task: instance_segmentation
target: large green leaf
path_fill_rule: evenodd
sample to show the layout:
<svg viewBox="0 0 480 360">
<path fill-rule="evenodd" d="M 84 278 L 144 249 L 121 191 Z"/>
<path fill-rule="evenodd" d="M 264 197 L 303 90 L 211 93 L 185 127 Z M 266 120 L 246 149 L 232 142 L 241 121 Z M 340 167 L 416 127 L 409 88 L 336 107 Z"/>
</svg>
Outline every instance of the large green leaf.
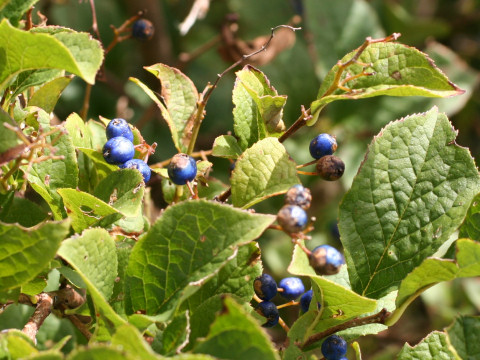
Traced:
<svg viewBox="0 0 480 360">
<path fill-rule="evenodd" d="M 471 238 L 469 239 L 480 241 L 480 193 L 474 199 L 468 211 L 464 222 L 459 230 L 459 237 Z"/>
<path fill-rule="evenodd" d="M 327 104 L 333 101 L 348 99 L 360 99 L 383 95 L 396 96 L 411 96 L 444 97 L 462 94 L 464 91 L 460 89 L 454 84 L 438 69 L 427 55 L 414 48 L 397 43 L 387 42 L 372 43 L 364 50 L 358 58 L 359 63 L 355 62 L 346 68 L 340 77 L 340 82 L 351 77 L 359 76 L 353 80 L 347 82 L 343 85 L 352 91 L 347 91 L 335 85 L 335 80 L 341 68 L 337 63 L 327 75 L 320 88 L 316 100 L 311 105 L 311 111 L 314 119 L 308 124 L 312 125 L 316 121 L 319 111 Z M 356 55 L 357 51 L 353 51 L 342 58 L 340 62 L 345 63 Z M 360 76 L 365 71 L 372 74 L 367 76 Z M 364 64 L 370 64 L 365 70 Z"/>
<path fill-rule="evenodd" d="M 144 311 L 148 314 L 159 314 L 166 312 L 167 319 L 182 300 L 188 298 L 219 271 L 237 252 L 236 247 L 259 237 L 275 218 L 269 215 L 254 214 L 217 203 L 199 200 L 197 201 L 187 201 L 168 207 L 148 232 L 135 246 L 131 254 L 127 270 L 126 289 L 126 304 L 128 312 Z"/>
<path fill-rule="evenodd" d="M 435 331 L 431 333 L 419 343 L 413 347 L 405 344 L 401 351 L 398 355 L 397 360 L 445 360 L 458 359 L 449 347 L 447 336 L 444 332 Z"/>
<path fill-rule="evenodd" d="M 24 198 L 14 196 L 13 192 L 8 193 L 5 203 L 0 200 L 0 221 L 11 224 L 16 223 L 25 227 L 31 227 L 36 225 L 45 220 L 48 216 L 47 212 L 34 202 Z"/>
<path fill-rule="evenodd" d="M 19 330 L 15 329 L 12 329 L 5 333 L 0 333 L 0 356 L 2 356 L 2 359 L 14 359 L 25 358 L 30 355 L 38 353 L 38 351 L 35 347 L 31 339 L 25 334 Z"/>
<path fill-rule="evenodd" d="M 53 258 L 62 241 L 68 233 L 69 225 L 68 221 L 60 222 L 46 222 L 31 228 L 24 228 L 15 224 L 12 225 L 0 223 L 0 290 L 4 290 L 14 288 L 26 283 L 31 280 L 41 272 L 49 263 Z"/>
<path fill-rule="evenodd" d="M 456 261 L 448 259 L 430 258 L 423 261 L 421 265 L 416 268 L 401 282 L 396 301 L 397 310 L 392 318 L 392 321 L 396 321 L 410 303 L 424 291 L 430 287 L 440 282 L 452 280 L 456 278 L 480 276 L 480 243 L 467 239 L 459 239 L 456 243 Z"/>
<path fill-rule="evenodd" d="M 0 19 L 7 18 L 13 25 L 18 25 L 19 21 L 27 11 L 31 7 L 39 0 L 8 0 L 2 10 L 0 12 Z"/>
<path fill-rule="evenodd" d="M 100 341 L 108 341 L 119 326 L 123 325 L 126 322 L 117 314 L 113 310 L 107 302 L 113 291 L 115 279 L 117 276 L 117 266 L 118 262 L 116 252 L 115 243 L 113 239 L 106 230 L 99 228 L 87 229 L 80 235 L 76 235 L 64 241 L 58 251 L 58 255 L 70 264 L 78 273 L 87 287 L 87 294 L 91 296 L 95 306 L 96 322 L 97 320 L 94 339 Z"/>
<path fill-rule="evenodd" d="M 464 218 L 473 197 L 478 191 L 480 184 L 478 171 L 468 150 L 458 146 L 454 142 L 456 134 L 446 116 L 433 109 L 423 114 L 413 115 L 392 123 L 383 129 L 370 145 L 366 158 L 353 182 L 352 187 L 341 202 L 339 227 L 344 248 L 352 288 L 357 292 L 368 297 L 379 298 L 396 289 L 407 274 L 438 249 L 460 225 Z"/>
<path fill-rule="evenodd" d="M 1 56 L 0 67 L 0 89 L 3 89 L 8 81 L 20 72 L 28 70 L 49 68 L 66 70 L 81 77 L 89 83 L 94 83 L 96 74 L 103 60 L 103 51 L 99 43 L 86 33 L 66 32 L 60 32 L 54 35 L 38 33 L 32 33 L 16 29 L 10 25 L 8 21 L 4 19 L 0 24 L 0 52 Z M 46 52 L 50 56 L 45 56 Z"/>
<path fill-rule="evenodd" d="M 297 175 L 296 164 L 291 159 L 284 146 L 275 138 L 267 138 L 260 141 L 247 150 L 238 158 L 232 174 L 231 182 L 232 186 L 232 201 L 234 206 L 247 208 L 269 197 L 284 193 L 293 185 L 301 183 Z"/>
<path fill-rule="evenodd" d="M 222 303 L 224 307 L 211 327 L 208 336 L 194 348 L 194 352 L 198 353 L 209 354 L 222 359 L 242 360 L 247 359 L 260 359 L 264 360 L 280 358 L 266 334 L 255 319 L 250 316 L 246 311 L 231 298 L 225 297 Z"/>
<path fill-rule="evenodd" d="M 216 138 L 213 145 L 212 150 L 212 155 L 214 156 L 235 159 L 242 154 L 242 150 L 238 144 L 236 138 L 230 135 L 223 135 Z"/>
<path fill-rule="evenodd" d="M 178 133 L 173 137 L 178 137 L 180 148 L 177 149 L 181 151 L 187 147 L 191 137 L 191 133 L 193 126 L 194 117 L 196 113 L 197 105 L 199 98 L 198 92 L 192 81 L 187 76 L 177 69 L 164 64 L 159 63 L 145 68 L 159 79 L 161 83 L 161 95 L 171 119 L 174 127 L 170 126 L 171 132 L 175 131 Z"/>
<path fill-rule="evenodd" d="M 28 103 L 29 106 L 36 106 L 41 108 L 48 113 L 52 113 L 61 94 L 71 81 L 73 77 L 69 76 L 64 77 L 59 77 L 45 84 L 33 94 Z"/>
<path fill-rule="evenodd" d="M 480 317 L 476 316 L 459 316 L 451 326 L 446 329 L 448 336 L 450 345 L 453 347 L 461 359 L 477 359 L 480 353 L 480 343 L 478 340 L 480 336 Z"/>
</svg>

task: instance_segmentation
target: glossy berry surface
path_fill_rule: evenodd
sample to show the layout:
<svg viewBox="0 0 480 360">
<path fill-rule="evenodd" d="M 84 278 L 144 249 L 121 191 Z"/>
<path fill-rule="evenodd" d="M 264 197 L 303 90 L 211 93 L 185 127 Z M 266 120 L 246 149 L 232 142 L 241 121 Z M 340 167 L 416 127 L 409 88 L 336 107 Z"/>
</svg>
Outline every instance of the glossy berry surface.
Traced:
<svg viewBox="0 0 480 360">
<path fill-rule="evenodd" d="M 333 154 L 337 148 L 337 144 L 336 140 L 333 136 L 323 133 L 316 136 L 311 142 L 309 148 L 311 156 L 316 159 L 320 159 L 324 156 Z"/>
<path fill-rule="evenodd" d="M 129 140 L 122 136 L 118 136 L 110 139 L 105 144 L 103 148 L 103 154 L 104 158 L 108 163 L 113 164 L 122 164 L 133 158 L 135 151 L 133 143 Z"/>
<path fill-rule="evenodd" d="M 273 302 L 268 301 L 264 301 L 260 303 L 259 303 L 257 308 L 257 312 L 261 315 L 267 318 L 267 322 L 262 325 L 264 327 L 272 327 L 278 324 L 279 318 L 279 313 L 277 307 Z"/>
<path fill-rule="evenodd" d="M 320 245 L 313 250 L 309 256 L 309 260 L 310 264 L 317 274 L 322 275 L 331 275 L 335 274 L 339 272 L 342 265 L 345 264 L 345 260 L 342 254 L 335 248 L 329 245 Z"/>
<path fill-rule="evenodd" d="M 289 233 L 295 233 L 299 232 L 305 228 L 308 221 L 308 217 L 304 209 L 299 206 L 295 205 L 284 205 L 280 210 L 277 215 L 277 220 L 279 224 L 283 230 Z"/>
<path fill-rule="evenodd" d="M 334 181 L 339 179 L 343 174 L 345 169 L 345 165 L 343 161 L 339 157 L 332 155 L 327 155 L 318 160 L 316 167 L 318 173 L 322 179 L 329 181 Z"/>
<path fill-rule="evenodd" d="M 294 300 L 296 299 L 305 292 L 305 288 L 300 278 L 294 277 L 288 277 L 283 279 L 279 283 L 279 288 L 284 290 L 279 292 L 281 296 L 289 300 Z"/>
<path fill-rule="evenodd" d="M 269 300 L 273 298 L 277 293 L 277 284 L 273 278 L 273 277 L 267 274 L 263 274 L 254 280 L 254 289 L 255 293 L 260 299 L 265 300 Z"/>
<path fill-rule="evenodd" d="M 150 168 L 143 160 L 139 159 L 132 159 L 120 165 L 120 168 L 129 168 L 138 170 L 142 175 L 145 183 L 148 182 L 151 176 L 151 170 Z"/>
<path fill-rule="evenodd" d="M 299 206 L 305 210 L 306 210 L 310 207 L 312 198 L 311 193 L 309 189 L 300 184 L 296 184 L 290 188 L 287 192 L 285 196 L 285 204 L 295 205 Z"/>
<path fill-rule="evenodd" d="M 106 128 L 106 133 L 107 139 L 109 139 L 120 136 L 127 138 L 129 141 L 133 142 L 134 137 L 133 133 L 128 124 L 127 121 L 121 118 L 115 118 L 110 121 Z"/>
<path fill-rule="evenodd" d="M 149 40 L 153 37 L 154 33 L 154 27 L 151 21 L 144 19 L 139 19 L 133 23 L 132 30 L 132 36 L 140 40 Z"/>
<path fill-rule="evenodd" d="M 322 344 L 321 349 L 323 356 L 328 360 L 338 360 L 342 358 L 346 354 L 347 350 L 347 344 L 345 340 L 341 337 L 337 335 L 332 335 L 326 339 Z"/>
<path fill-rule="evenodd" d="M 300 306 L 303 312 L 307 312 L 309 308 L 313 295 L 313 290 L 309 290 L 303 294 L 300 299 Z"/>
<path fill-rule="evenodd" d="M 168 167 L 168 174 L 170 179 L 174 184 L 179 185 L 184 185 L 188 182 L 192 181 L 195 177 L 197 173 L 197 166 L 195 160 L 190 156 L 186 154 L 181 153 L 174 155 Z"/>
</svg>

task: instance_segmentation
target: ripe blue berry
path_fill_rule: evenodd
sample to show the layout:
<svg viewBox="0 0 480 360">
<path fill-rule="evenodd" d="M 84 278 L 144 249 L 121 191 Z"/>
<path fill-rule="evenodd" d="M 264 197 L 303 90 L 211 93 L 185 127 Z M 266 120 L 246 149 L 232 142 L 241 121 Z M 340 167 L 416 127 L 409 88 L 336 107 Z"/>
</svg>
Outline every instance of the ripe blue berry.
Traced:
<svg viewBox="0 0 480 360">
<path fill-rule="evenodd" d="M 281 296 L 289 300 L 294 300 L 298 297 L 305 292 L 305 288 L 300 278 L 294 277 L 288 277 L 283 279 L 279 283 L 279 288 L 284 290 L 280 292 Z"/>
<path fill-rule="evenodd" d="M 140 19 L 136 21 L 135 21 L 132 27 L 132 36 L 140 40 L 149 40 L 153 37 L 154 33 L 154 27 L 151 21 L 144 19 Z"/>
<path fill-rule="evenodd" d="M 311 253 L 309 257 L 309 263 L 318 275 L 332 275 L 337 273 L 340 271 L 340 267 L 346 262 L 343 256 L 338 250 L 333 247 L 329 245 L 320 245 L 314 249 Z"/>
<path fill-rule="evenodd" d="M 312 198 L 311 193 L 309 189 L 304 187 L 300 184 L 296 184 L 290 188 L 287 192 L 285 196 L 285 204 L 295 205 L 299 206 L 305 210 L 306 210 L 310 207 Z"/>
<path fill-rule="evenodd" d="M 322 179 L 329 181 L 334 181 L 339 179 L 343 174 L 345 169 L 345 165 L 343 161 L 339 157 L 332 155 L 327 155 L 318 160 L 316 167 L 318 173 Z"/>
<path fill-rule="evenodd" d="M 277 307 L 273 302 L 268 301 L 264 301 L 258 304 L 257 312 L 261 315 L 267 318 L 267 322 L 262 325 L 264 327 L 272 327 L 276 325 L 278 323 L 279 319 L 279 313 Z"/>
<path fill-rule="evenodd" d="M 129 141 L 133 142 L 134 137 L 132 131 L 129 126 L 126 120 L 125 120 L 121 118 L 115 118 L 110 121 L 106 128 L 106 133 L 107 139 L 110 139 L 115 137 L 120 136 L 127 138 Z"/>
<path fill-rule="evenodd" d="M 308 221 L 308 217 L 304 209 L 299 206 L 295 205 L 284 205 L 280 210 L 277 215 L 277 220 L 283 230 L 289 233 L 298 233 L 306 227 Z"/>
<path fill-rule="evenodd" d="M 119 166 L 121 168 L 126 168 L 137 169 L 142 175 L 145 183 L 148 182 L 151 176 L 151 170 L 149 167 L 143 160 L 139 159 L 132 159 Z"/>
<path fill-rule="evenodd" d="M 270 275 L 266 274 L 262 274 L 261 276 L 257 277 L 254 281 L 254 290 L 256 294 L 260 299 L 265 300 L 269 300 L 273 298 L 277 293 L 277 285 L 274 279 Z"/>
<path fill-rule="evenodd" d="M 326 155 L 330 155 L 334 153 L 337 148 L 337 144 L 336 139 L 332 136 L 326 133 L 322 133 L 315 137 L 311 142 L 309 148 L 311 156 L 316 159 L 319 159 Z"/>
<path fill-rule="evenodd" d="M 345 340 L 341 337 L 337 335 L 333 335 L 325 339 L 326 340 L 322 344 L 321 349 L 323 356 L 328 360 L 338 360 L 343 357 L 347 351 L 347 344 Z"/>
<path fill-rule="evenodd" d="M 307 312 L 309 308 L 313 295 L 313 290 L 309 290 L 303 294 L 300 299 L 300 306 L 303 312 Z"/>
<path fill-rule="evenodd" d="M 195 160 L 190 156 L 186 154 L 181 153 L 174 155 L 168 167 L 168 174 L 170 179 L 174 184 L 179 185 L 184 185 L 188 182 L 192 181 L 195 177 L 197 172 L 197 166 Z"/>
<path fill-rule="evenodd" d="M 119 136 L 109 139 L 105 144 L 103 148 L 103 155 L 106 161 L 111 164 L 122 164 L 133 158 L 135 151 L 133 143 L 124 137 Z"/>
</svg>

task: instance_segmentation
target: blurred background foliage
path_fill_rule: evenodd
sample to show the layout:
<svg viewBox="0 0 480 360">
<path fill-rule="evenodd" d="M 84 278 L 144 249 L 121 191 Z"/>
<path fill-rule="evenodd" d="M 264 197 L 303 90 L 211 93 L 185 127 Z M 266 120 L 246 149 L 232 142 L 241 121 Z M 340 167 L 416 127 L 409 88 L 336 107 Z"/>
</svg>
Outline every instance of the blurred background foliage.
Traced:
<svg viewBox="0 0 480 360">
<path fill-rule="evenodd" d="M 186 34 L 180 34 L 179 26 L 192 8 L 193 0 L 100 0 L 95 2 L 100 39 L 106 47 L 113 39 L 112 25 L 117 27 L 140 10 L 146 10 L 145 17 L 155 24 L 155 36 L 151 41 L 143 42 L 132 39 L 120 43 L 107 55 L 105 63 L 105 78 L 93 87 L 88 116 L 93 119 L 123 117 L 139 128 L 147 141 L 160 144 L 150 163 L 166 160 L 175 153 L 168 129 L 158 110 L 137 86 L 127 80 L 131 76 L 137 77 L 158 92 L 160 83 L 142 67 L 161 62 L 179 68 L 190 77 L 200 91 L 238 58 L 238 51 L 260 46 L 268 39 L 272 27 L 282 24 L 294 24 L 303 28 L 295 33 L 288 31 L 278 32 L 267 51 L 249 60 L 263 71 L 280 94 L 289 95 L 283 119 L 288 127 L 299 117 L 302 104 L 307 108 L 315 98 L 322 79 L 333 65 L 348 52 L 361 45 L 367 36 L 380 37 L 396 32 L 402 33 L 401 42 L 426 52 L 458 87 L 467 90 L 463 96 L 447 99 L 403 98 L 380 97 L 354 101 L 339 101 L 328 106 L 314 128 L 304 128 L 284 143 L 297 164 L 311 161 L 307 146 L 315 134 L 325 131 L 336 135 L 339 145 L 337 153 L 346 163 L 346 173 L 340 182 L 330 183 L 311 177 L 302 176 L 302 182 L 311 188 L 314 201 L 309 214 L 317 218 L 309 247 L 328 242 L 340 248 L 336 221 L 338 204 L 357 171 L 370 141 L 387 123 L 412 113 L 425 111 L 434 105 L 447 114 L 459 133 L 457 143 L 469 147 L 476 159 L 480 159 L 480 94 L 478 86 L 480 65 L 480 2 L 476 0 L 370 0 L 271 0 L 224 0 L 196 1 L 209 5 L 204 18 L 196 20 Z M 457 313 L 478 314 L 480 309 L 480 279 L 469 279 L 437 286 L 426 292 L 391 330 L 362 340 L 363 352 L 368 359 L 389 359 L 405 341 L 415 344 L 430 331 L 446 327 Z M 233 131 L 231 94 L 235 78 L 233 70 L 223 78 L 211 97 L 196 150 L 210 150 L 216 136 Z M 68 0 L 40 0 L 35 9 L 47 17 L 49 25 L 60 25 L 88 32 L 92 31 L 92 13 L 88 1 Z M 293 246 L 286 235 L 271 230 L 260 239 L 265 270 L 279 278 L 285 276 Z M 64 92 L 55 110 L 57 117 L 62 121 L 72 112 L 81 112 L 85 89 L 83 81 L 76 78 Z M 209 159 L 215 163 L 211 175 L 227 183 L 230 164 L 226 159 Z M 283 202 L 283 197 L 276 197 L 256 206 L 256 211 L 276 213 Z M 157 197 L 160 182 L 150 181 L 153 196 Z M 281 331 L 273 336 L 284 337 Z M 163 206 L 158 195 L 157 205 Z"/>
</svg>

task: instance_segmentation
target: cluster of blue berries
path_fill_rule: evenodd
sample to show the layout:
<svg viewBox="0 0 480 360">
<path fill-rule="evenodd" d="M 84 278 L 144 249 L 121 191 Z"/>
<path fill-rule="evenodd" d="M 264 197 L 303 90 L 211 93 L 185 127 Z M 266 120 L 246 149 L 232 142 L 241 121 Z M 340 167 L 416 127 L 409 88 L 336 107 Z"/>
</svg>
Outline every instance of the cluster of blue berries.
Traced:
<svg viewBox="0 0 480 360">
<path fill-rule="evenodd" d="M 255 279 L 253 285 L 255 293 L 262 301 L 258 304 L 257 311 L 260 315 L 264 316 L 267 320 L 262 326 L 267 327 L 272 327 L 278 324 L 280 318 L 278 309 L 276 304 L 271 301 L 276 295 L 278 293 L 284 298 L 290 301 L 294 301 L 301 296 L 299 303 L 294 303 L 291 305 L 299 304 L 303 312 L 307 312 L 308 311 L 313 294 L 312 290 L 305 292 L 305 288 L 303 283 L 300 278 L 294 277 L 288 277 L 281 280 L 278 285 L 272 276 L 265 273 Z"/>
<path fill-rule="evenodd" d="M 311 142 L 309 148 L 311 156 L 315 159 L 318 160 L 316 164 L 317 173 L 325 180 L 331 181 L 338 180 L 343 175 L 345 168 L 345 164 L 339 157 L 332 155 L 337 150 L 337 143 L 335 137 L 325 133 L 322 133 L 315 137 Z"/>
<path fill-rule="evenodd" d="M 110 121 L 106 128 L 106 135 L 108 140 L 103 147 L 103 156 L 107 163 L 117 165 L 121 168 L 130 168 L 138 170 L 142 175 L 145 182 L 148 182 L 151 176 L 151 168 L 142 160 L 133 158 L 135 154 L 135 148 L 133 142 L 134 138 L 132 130 L 126 120 L 121 118 L 115 118 Z"/>
<path fill-rule="evenodd" d="M 304 187 L 300 183 L 291 187 L 287 192 L 285 196 L 285 204 L 279 211 L 277 215 L 277 221 L 284 231 L 288 233 L 298 233 L 305 229 L 308 222 L 308 217 L 306 211 L 310 206 L 312 197 L 309 189 Z"/>
<path fill-rule="evenodd" d="M 322 344 L 321 349 L 322 353 L 326 360 L 349 360 L 345 357 L 347 350 L 347 344 L 345 340 L 341 337 L 337 335 L 332 335 L 324 340 Z"/>
</svg>

